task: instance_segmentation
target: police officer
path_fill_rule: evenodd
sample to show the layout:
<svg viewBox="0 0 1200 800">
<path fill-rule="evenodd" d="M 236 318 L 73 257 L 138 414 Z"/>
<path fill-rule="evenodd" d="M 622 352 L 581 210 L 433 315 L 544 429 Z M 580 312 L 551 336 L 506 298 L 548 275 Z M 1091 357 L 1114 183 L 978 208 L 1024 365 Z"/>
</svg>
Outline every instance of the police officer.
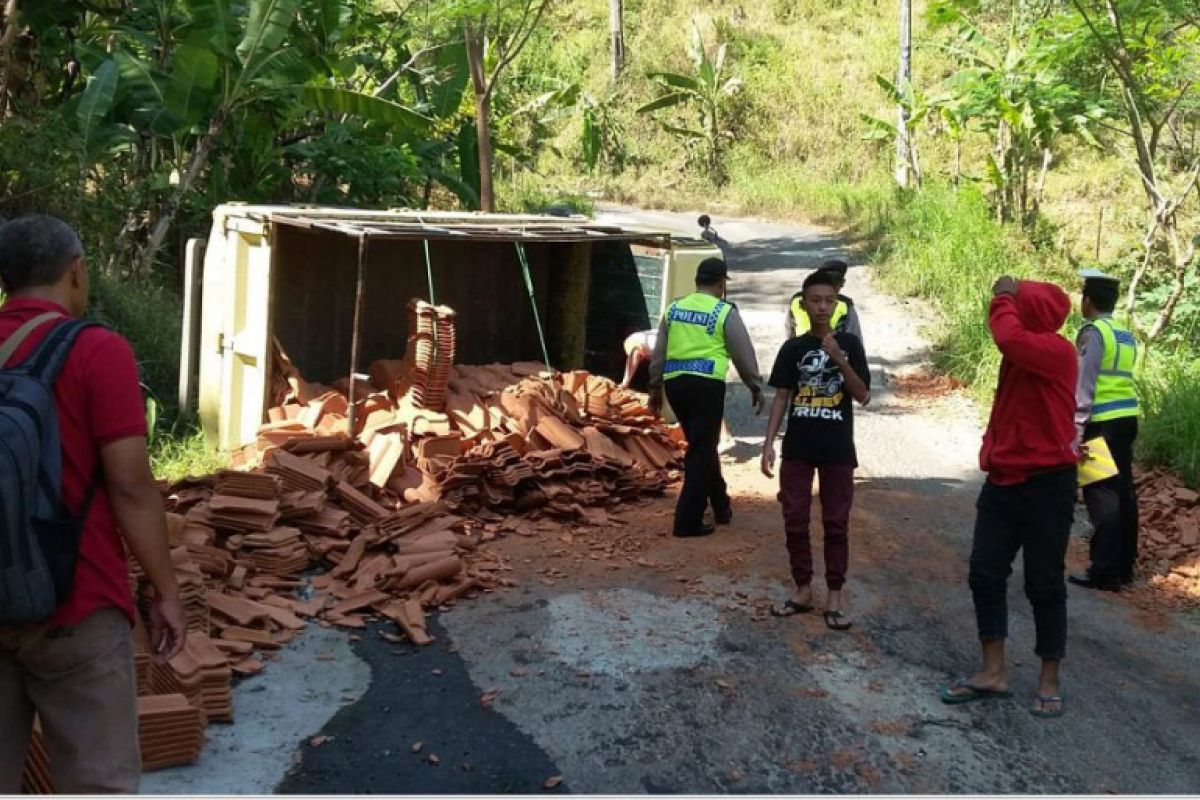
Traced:
<svg viewBox="0 0 1200 800">
<path fill-rule="evenodd" d="M 848 269 L 848 263 L 839 259 L 831 259 L 824 262 L 819 269 L 835 276 L 838 281 L 838 302 L 829 323 L 835 332 L 846 332 L 852 334 L 862 341 L 862 331 L 860 321 L 853 300 L 841 292 Z M 812 329 L 812 325 L 807 313 L 802 306 L 803 290 L 793 295 L 785 315 L 786 337 L 790 338 L 800 336 Z"/>
<path fill-rule="evenodd" d="M 1076 338 L 1080 366 L 1075 420 L 1080 443 L 1103 436 L 1119 472 L 1118 476 L 1084 486 L 1083 494 L 1094 529 L 1090 550 L 1091 564 L 1086 573 L 1069 576 L 1070 582 L 1083 587 L 1118 592 L 1122 585 L 1132 583 L 1137 552 L 1138 524 L 1137 500 L 1132 473 L 1133 449 L 1138 429 L 1139 403 L 1133 379 L 1136 356 L 1136 342 L 1131 332 L 1111 318 L 1119 293 L 1119 281 L 1093 268 L 1080 272 L 1084 280 L 1080 311 L 1087 321 Z"/>
<path fill-rule="evenodd" d="M 756 413 L 762 410 L 762 382 L 753 345 L 735 306 L 725 299 L 728 271 L 724 260 L 710 257 L 699 264 L 695 279 L 696 291 L 672 302 L 662 320 L 650 366 L 650 401 L 653 411 L 661 411 L 663 388 L 688 442 L 684 481 L 675 512 L 674 535 L 680 538 L 712 534 L 714 525 L 704 520 L 705 508 L 711 505 L 716 524 L 728 524 L 732 519 L 732 507 L 720 467 L 718 443 L 724 411 L 727 369 L 731 360 L 749 390 Z"/>
</svg>

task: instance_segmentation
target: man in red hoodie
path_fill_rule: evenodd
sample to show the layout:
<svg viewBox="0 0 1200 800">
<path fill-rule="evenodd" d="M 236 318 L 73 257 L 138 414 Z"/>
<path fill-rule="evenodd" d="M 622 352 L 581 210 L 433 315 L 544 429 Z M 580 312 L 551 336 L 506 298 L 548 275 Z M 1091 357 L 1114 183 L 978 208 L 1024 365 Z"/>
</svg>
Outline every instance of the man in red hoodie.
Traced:
<svg viewBox="0 0 1200 800">
<path fill-rule="evenodd" d="M 979 497 L 969 571 L 983 658 L 982 670 L 943 689 L 942 700 L 950 705 L 983 698 L 1011 697 L 1005 647 L 1007 632 L 1007 579 L 1018 550 L 1023 550 L 1026 595 L 1032 605 L 1036 634 L 1035 652 L 1042 661 L 1039 691 L 1031 712 L 1040 717 L 1060 716 L 1064 709 L 1059 680 L 1059 664 L 1065 653 L 1067 623 L 1066 612 L 1065 555 L 1074 512 L 1077 454 L 1075 443 L 1074 411 L 1077 362 L 1072 344 L 1058 333 L 1071 309 L 1067 293 L 1054 285 L 1002 277 L 994 285 L 988 325 L 1003 357 L 994 404 L 980 454 L 980 466 L 988 475 Z"/>
</svg>

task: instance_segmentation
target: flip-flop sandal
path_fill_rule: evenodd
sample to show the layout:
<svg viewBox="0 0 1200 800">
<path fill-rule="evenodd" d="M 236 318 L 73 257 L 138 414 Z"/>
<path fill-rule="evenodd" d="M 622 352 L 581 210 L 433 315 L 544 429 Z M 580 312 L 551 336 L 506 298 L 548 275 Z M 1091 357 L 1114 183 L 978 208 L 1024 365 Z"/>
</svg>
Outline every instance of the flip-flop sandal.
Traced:
<svg viewBox="0 0 1200 800">
<path fill-rule="evenodd" d="M 1012 690 L 998 690 L 981 687 L 973 686 L 964 678 L 941 690 L 940 698 L 943 703 L 951 705 L 959 704 L 986 699 L 1005 699 L 1013 697 Z"/>
<path fill-rule="evenodd" d="M 826 626 L 830 629 L 836 631 L 847 631 L 852 627 L 852 623 L 839 611 L 826 611 L 823 615 Z"/>
<path fill-rule="evenodd" d="M 1037 705 L 1030 709 L 1030 713 L 1039 718 L 1054 718 L 1061 717 L 1065 711 L 1065 705 L 1063 696 L 1059 695 L 1050 696 L 1044 695 L 1038 695 L 1036 698 Z M 1057 703 L 1057 709 L 1047 709 L 1046 705 L 1052 703 Z"/>
<path fill-rule="evenodd" d="M 771 615 L 777 617 L 789 617 L 795 615 L 810 612 L 813 606 L 797 603 L 796 601 L 789 599 L 780 606 L 771 606 L 770 611 Z"/>
</svg>

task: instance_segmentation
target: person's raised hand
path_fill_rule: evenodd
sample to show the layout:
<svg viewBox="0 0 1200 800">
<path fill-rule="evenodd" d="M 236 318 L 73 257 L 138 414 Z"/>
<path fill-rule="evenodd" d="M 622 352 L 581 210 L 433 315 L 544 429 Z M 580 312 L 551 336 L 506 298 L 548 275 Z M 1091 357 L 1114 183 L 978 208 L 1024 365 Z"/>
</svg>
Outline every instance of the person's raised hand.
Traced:
<svg viewBox="0 0 1200 800">
<path fill-rule="evenodd" d="M 1014 278 L 1010 276 L 1000 276 L 992 287 L 992 293 L 994 297 L 1002 294 L 1015 295 L 1018 290 L 1018 281 Z"/>
<path fill-rule="evenodd" d="M 827 333 L 822 340 L 822 350 L 836 363 L 840 365 L 846 361 L 846 357 L 840 346 L 832 333 Z"/>
</svg>

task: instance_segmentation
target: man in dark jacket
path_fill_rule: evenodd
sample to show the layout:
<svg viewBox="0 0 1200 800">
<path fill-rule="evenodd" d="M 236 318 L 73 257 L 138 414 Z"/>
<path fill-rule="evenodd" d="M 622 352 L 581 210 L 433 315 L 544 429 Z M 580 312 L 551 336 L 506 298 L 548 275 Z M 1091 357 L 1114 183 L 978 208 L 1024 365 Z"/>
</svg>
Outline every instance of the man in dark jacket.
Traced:
<svg viewBox="0 0 1200 800">
<path fill-rule="evenodd" d="M 996 395 L 980 455 L 980 466 L 988 475 L 978 500 L 969 574 L 983 656 L 983 668 L 972 677 L 959 680 L 942 691 L 942 700 L 950 705 L 979 699 L 1011 696 L 1005 646 L 1007 631 L 1007 578 L 1018 551 L 1023 551 L 1026 594 L 1032 606 L 1036 633 L 1035 651 L 1042 663 L 1039 690 L 1031 712 L 1044 718 L 1063 714 L 1058 668 L 1065 653 L 1067 623 L 1066 612 L 1065 554 L 1073 518 L 1078 457 L 1074 421 L 1077 362 L 1072 344 L 1058 333 L 1071 307 L 1066 293 L 1054 285 L 1003 277 L 994 285 L 988 325 L 1003 357 Z"/>
</svg>

